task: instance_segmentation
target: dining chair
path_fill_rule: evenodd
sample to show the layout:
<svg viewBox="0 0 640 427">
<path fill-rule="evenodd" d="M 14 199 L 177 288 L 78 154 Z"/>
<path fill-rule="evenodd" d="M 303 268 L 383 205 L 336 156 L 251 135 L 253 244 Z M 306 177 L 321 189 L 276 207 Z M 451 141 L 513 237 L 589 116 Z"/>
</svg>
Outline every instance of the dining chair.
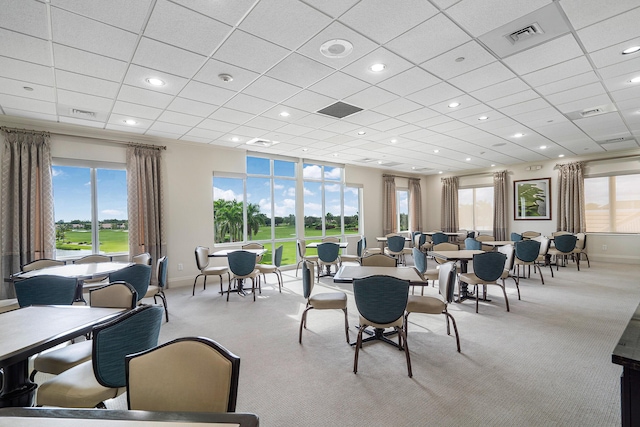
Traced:
<svg viewBox="0 0 640 427">
<path fill-rule="evenodd" d="M 137 264 L 152 265 L 152 259 L 151 255 L 147 252 L 146 252 L 139 254 L 132 257 L 132 262 Z"/>
<path fill-rule="evenodd" d="M 432 242 L 433 246 L 437 245 L 438 244 L 448 242 L 449 240 L 448 236 L 442 232 L 435 232 L 431 237 Z"/>
<path fill-rule="evenodd" d="M 264 249 L 264 245 L 254 242 L 249 243 L 245 244 L 241 247 L 243 250 L 248 249 Z M 259 254 L 261 255 L 256 255 L 256 264 L 260 264 L 262 262 L 263 258 L 263 254 Z"/>
<path fill-rule="evenodd" d="M 327 237 L 323 237 L 321 240 L 322 243 L 328 242 L 335 243 L 340 243 L 340 238 L 336 236 L 325 236 Z"/>
<path fill-rule="evenodd" d="M 466 250 L 482 250 L 482 242 L 479 241 L 473 238 L 466 238 L 464 241 L 464 246 Z"/>
<path fill-rule="evenodd" d="M 192 296 L 195 296 L 195 289 L 198 277 L 204 276 L 204 285 L 203 289 L 206 290 L 206 281 L 208 276 L 219 276 L 220 282 L 220 292 L 223 293 L 223 280 L 222 278 L 223 274 L 227 273 L 229 283 L 231 282 L 231 278 L 228 266 L 209 266 L 210 261 L 209 258 L 209 247 L 197 246 L 195 249 L 195 258 L 197 267 L 200 273 L 195 277 L 193 287 Z"/>
<path fill-rule="evenodd" d="M 544 236 L 538 236 L 531 239 L 536 240 L 540 242 L 540 249 L 539 254 L 536 260 L 536 264 L 540 269 L 543 265 L 549 267 L 552 278 L 554 277 L 554 273 L 550 261 L 550 255 L 547 254 L 550 248 L 551 240 Z"/>
<path fill-rule="evenodd" d="M 266 264 L 257 264 L 256 267 L 263 276 L 266 284 L 266 274 L 275 274 L 277 278 L 279 287 L 280 294 L 283 282 L 282 273 L 281 275 L 280 267 L 282 260 L 283 249 L 283 245 L 280 245 L 276 250 L 274 254 L 273 260 L 273 264 L 268 265 Z"/>
<path fill-rule="evenodd" d="M 511 278 L 513 279 L 516 286 L 519 300 L 521 299 L 520 294 L 519 283 L 517 279 L 513 276 L 512 272 L 514 265 L 515 258 L 514 253 L 515 250 L 513 245 L 509 244 L 497 248 L 497 251 L 504 254 L 506 258 L 504 269 L 502 274 L 500 278 L 506 290 L 506 279 Z"/>
<path fill-rule="evenodd" d="M 109 282 L 125 281 L 136 289 L 138 301 L 146 295 L 150 283 L 152 271 L 151 266 L 142 264 L 134 264 L 111 273 L 108 276 Z"/>
<path fill-rule="evenodd" d="M 400 235 L 395 234 L 387 236 L 387 246 L 384 251 L 385 254 L 393 257 L 398 259 L 398 263 L 406 265 L 404 255 L 405 237 Z"/>
<path fill-rule="evenodd" d="M 541 243 L 536 240 L 531 239 L 529 240 L 524 240 L 514 243 L 515 252 L 516 280 L 518 286 L 521 275 L 520 272 L 520 266 L 528 266 L 528 277 L 530 277 L 530 269 L 532 265 L 534 268 L 534 274 L 537 268 L 542 283 L 544 286 L 544 280 L 541 268 L 537 265 L 537 260 L 539 256 Z M 523 275 L 524 274 L 524 267 L 523 270 Z"/>
<path fill-rule="evenodd" d="M 73 303 L 77 287 L 77 279 L 59 276 L 49 275 L 41 275 L 25 279 L 14 281 L 14 287 L 17 300 L 20 307 L 24 307 L 32 305 L 70 305 Z"/>
<path fill-rule="evenodd" d="M 96 407 L 105 408 L 104 401 L 118 396 L 126 391 L 126 382 L 125 359 L 127 355 L 137 353 L 157 346 L 163 314 L 163 307 L 151 305 L 141 305 L 109 321 L 92 327 L 92 353 L 91 360 L 72 367 L 40 385 L 37 394 L 37 406 L 53 406 L 71 408 L 91 408 Z"/>
<path fill-rule="evenodd" d="M 337 269 L 340 263 L 339 250 L 339 244 L 331 242 L 320 243 L 317 247 L 318 259 L 318 280 L 320 277 L 320 271 L 323 267 L 327 267 L 327 275 L 331 275 L 330 270 L 331 266 L 334 265 L 337 272 Z"/>
<path fill-rule="evenodd" d="M 242 250 L 230 252 L 227 257 L 230 271 L 233 273 L 233 279 L 236 283 L 239 295 L 243 295 L 240 280 L 251 279 L 252 283 L 251 289 L 253 294 L 253 300 L 256 301 L 256 283 L 259 290 L 259 271 L 256 267 L 257 258 L 255 253 Z M 227 301 L 229 301 L 229 295 L 231 292 L 231 282 L 230 280 L 227 292 Z"/>
<path fill-rule="evenodd" d="M 169 321 L 168 310 L 166 297 L 164 290 L 167 284 L 168 262 L 167 256 L 162 256 L 158 261 L 156 268 L 156 272 L 157 284 L 155 285 L 149 284 L 147 291 L 143 298 L 147 298 L 154 297 L 154 303 L 158 303 L 156 298 L 160 298 L 163 304 L 165 311 L 165 315 L 167 323 Z"/>
<path fill-rule="evenodd" d="M 88 339 L 83 341 L 73 343 L 69 345 L 38 354 L 33 360 L 33 369 L 30 375 L 30 380 L 34 381 L 35 375 L 39 372 L 48 374 L 57 375 L 75 366 L 90 360 L 92 353 L 92 341 Z M 90 307 L 133 309 L 137 302 L 137 292 L 132 286 L 125 282 L 115 282 L 89 291 Z"/>
<path fill-rule="evenodd" d="M 574 256 L 577 258 L 581 258 L 582 255 L 584 255 L 587 261 L 589 269 L 590 267 L 590 263 L 588 255 L 586 251 L 586 234 L 581 232 L 576 234 L 576 239 L 577 237 L 575 249 L 573 251 Z"/>
<path fill-rule="evenodd" d="M 460 250 L 458 246 L 454 244 L 446 242 L 444 242 L 433 246 L 432 249 L 433 252 L 448 251 L 455 251 Z M 447 260 L 434 256 L 435 261 L 439 264 L 443 264 L 447 262 Z"/>
<path fill-rule="evenodd" d="M 307 316 L 309 311 L 313 309 L 321 310 L 328 309 L 338 309 L 344 311 L 345 321 L 345 332 L 347 343 L 349 343 L 347 303 L 347 297 L 345 293 L 340 291 L 335 292 L 321 293 L 313 294 L 314 284 L 315 279 L 314 268 L 315 263 L 307 261 L 303 265 L 302 279 L 303 287 L 303 297 L 307 300 L 305 309 L 302 314 L 299 330 L 299 343 L 302 344 L 302 330 L 307 328 Z"/>
<path fill-rule="evenodd" d="M 473 273 L 464 273 L 459 275 L 459 282 L 463 282 L 474 286 L 476 297 L 476 313 L 478 313 L 479 293 L 479 285 L 483 285 L 483 294 L 485 300 L 486 298 L 486 285 L 496 285 L 502 288 L 505 300 L 507 311 L 510 311 L 505 285 L 496 282 L 502 275 L 506 265 L 506 255 L 500 252 L 485 252 L 473 256 Z"/>
<path fill-rule="evenodd" d="M 428 287 L 428 281 L 431 280 L 433 284 L 439 277 L 439 269 L 428 269 L 427 259 L 426 254 L 419 250 L 417 247 L 412 248 L 413 252 L 414 266 L 416 271 L 418 272 L 422 279 Z M 411 283 L 412 289 L 412 295 L 415 289 L 414 283 Z M 424 293 L 424 286 L 423 284 L 421 294 L 422 296 Z"/>
<path fill-rule="evenodd" d="M 381 275 L 376 275 L 358 279 L 354 279 L 353 284 L 354 297 L 359 314 L 359 327 L 355 351 L 353 372 L 357 374 L 359 353 L 362 343 L 362 334 L 368 326 L 378 329 L 392 328 L 398 333 L 398 348 L 405 352 L 408 372 L 408 376 L 412 378 L 412 373 L 409 350 L 404 329 L 404 316 L 408 298 L 409 281 L 401 280 L 393 277 Z"/>
<path fill-rule="evenodd" d="M 514 242 L 517 242 L 523 240 L 523 236 L 522 235 L 518 233 L 512 232 L 510 235 L 510 240 Z"/>
<path fill-rule="evenodd" d="M 363 256 L 364 256 L 375 254 L 379 254 L 383 251 L 379 248 L 370 248 L 368 247 L 366 238 L 363 234 L 362 238 L 363 244 Z"/>
<path fill-rule="evenodd" d="M 404 318 L 404 331 L 408 337 L 408 318 L 410 313 L 437 314 L 445 314 L 447 323 L 447 335 L 450 335 L 450 319 L 453 324 L 456 339 L 457 351 L 461 352 L 459 336 L 455 320 L 452 315 L 447 311 L 447 305 L 453 301 L 456 276 L 456 267 L 454 262 L 448 262 L 441 265 L 438 271 L 438 295 L 432 295 L 422 296 L 409 295 Z"/>
<path fill-rule="evenodd" d="M 91 254 L 75 260 L 74 259 L 73 264 L 85 264 L 98 263 L 113 262 L 113 257 L 101 254 Z M 83 288 L 88 290 L 101 284 L 106 284 L 107 282 L 108 275 L 104 275 L 83 280 Z"/>
<path fill-rule="evenodd" d="M 559 234 L 554 237 L 554 242 L 555 246 L 549 249 L 548 254 L 555 257 L 556 268 L 558 271 L 559 264 L 558 259 L 561 258 L 566 262 L 567 257 L 571 255 L 576 247 L 577 239 L 576 235 L 568 234 Z M 576 263 L 578 271 L 580 270 L 580 259 L 576 258 Z"/>
<path fill-rule="evenodd" d="M 522 233 L 522 237 L 525 239 L 530 239 L 536 237 L 541 236 L 541 234 L 540 232 L 532 231 L 526 231 Z"/>
<path fill-rule="evenodd" d="M 357 243 L 356 249 L 356 253 L 355 255 L 347 254 L 341 254 L 340 257 L 341 262 L 356 262 L 359 264 L 364 252 L 364 245 L 363 238 L 361 238 Z"/>
<path fill-rule="evenodd" d="M 22 264 L 21 271 L 25 272 L 30 271 L 42 269 L 47 267 L 51 267 L 65 265 L 65 261 L 50 259 L 39 259 L 23 265 Z"/>
<path fill-rule="evenodd" d="M 392 267 L 397 267 L 397 259 L 388 255 L 377 253 L 379 254 L 374 254 L 366 256 L 361 259 L 361 266 L 369 266 Z"/>
<path fill-rule="evenodd" d="M 477 235 L 475 238 L 476 240 L 481 242 L 488 241 L 495 241 L 495 237 L 494 236 L 486 235 Z M 488 251 L 492 251 L 493 249 L 494 248 L 488 245 L 482 245 L 481 250 Z"/>
<path fill-rule="evenodd" d="M 310 256 L 306 255 L 306 241 L 298 238 L 297 243 L 298 258 L 299 260 L 296 266 L 296 278 L 300 267 L 305 261 L 309 261 L 315 263 L 317 266 L 318 260 L 317 255 L 312 255 Z"/>
<path fill-rule="evenodd" d="M 240 358 L 215 341 L 204 337 L 184 337 L 175 339 L 153 348 L 138 353 L 127 355 L 125 360 L 126 376 L 127 402 L 129 410 L 183 412 L 235 412 L 237 398 L 240 363 Z"/>
</svg>

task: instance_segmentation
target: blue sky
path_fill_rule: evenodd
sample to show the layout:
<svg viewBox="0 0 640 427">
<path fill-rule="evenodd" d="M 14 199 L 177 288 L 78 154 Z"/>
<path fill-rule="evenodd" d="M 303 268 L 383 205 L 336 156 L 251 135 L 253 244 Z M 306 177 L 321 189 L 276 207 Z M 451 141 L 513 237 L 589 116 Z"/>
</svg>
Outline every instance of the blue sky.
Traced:
<svg viewBox="0 0 640 427">
<path fill-rule="evenodd" d="M 55 222 L 62 220 L 68 222 L 74 220 L 91 221 L 91 188 L 90 169 L 84 167 L 52 166 L 54 192 Z M 127 219 L 127 201 L 126 170 L 97 169 L 97 178 L 98 220 L 111 219 Z"/>
</svg>

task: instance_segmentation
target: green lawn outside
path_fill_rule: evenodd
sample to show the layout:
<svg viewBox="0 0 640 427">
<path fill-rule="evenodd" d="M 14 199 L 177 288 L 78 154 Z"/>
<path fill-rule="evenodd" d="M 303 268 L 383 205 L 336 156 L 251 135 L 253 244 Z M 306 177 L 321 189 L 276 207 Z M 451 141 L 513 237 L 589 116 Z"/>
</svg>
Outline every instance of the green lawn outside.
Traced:
<svg viewBox="0 0 640 427">
<path fill-rule="evenodd" d="M 128 231 L 124 230 L 110 230 L 106 229 L 99 231 L 100 247 L 100 251 L 105 253 L 124 252 L 128 252 L 129 248 L 128 243 Z M 72 250 L 92 249 L 91 242 L 91 230 L 84 231 L 66 231 L 64 241 L 56 241 L 56 249 Z"/>
</svg>

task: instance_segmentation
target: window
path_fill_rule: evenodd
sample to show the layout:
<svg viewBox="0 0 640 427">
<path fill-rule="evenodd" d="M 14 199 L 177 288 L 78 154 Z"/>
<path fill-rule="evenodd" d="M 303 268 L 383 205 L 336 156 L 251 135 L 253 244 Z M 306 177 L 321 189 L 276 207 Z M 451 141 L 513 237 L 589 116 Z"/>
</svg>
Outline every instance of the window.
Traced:
<svg viewBox="0 0 640 427">
<path fill-rule="evenodd" d="M 89 163 L 89 166 L 76 166 L 74 161 L 55 160 L 52 168 L 56 230 L 56 258 L 80 257 L 91 254 L 129 254 L 126 172 L 123 165 L 114 165 L 110 167 L 103 167 Z"/>
<path fill-rule="evenodd" d="M 240 242 L 245 240 L 245 225 L 244 198 L 244 178 L 240 178 L 219 176 L 215 176 L 213 180 L 214 220 L 214 243 Z"/>
<path fill-rule="evenodd" d="M 362 194 L 362 188 L 357 186 L 350 185 L 346 185 L 344 189 L 344 195 L 343 199 L 344 207 L 344 233 L 347 235 L 360 234 L 361 225 L 360 222 L 360 210 Z"/>
<path fill-rule="evenodd" d="M 493 201 L 494 190 L 493 187 L 478 187 L 474 188 L 458 189 L 458 203 L 459 225 L 460 229 L 475 230 L 488 234 L 493 234 L 493 214 L 494 210 Z"/>
<path fill-rule="evenodd" d="M 640 188 L 638 184 L 640 180 L 640 174 L 631 174 L 627 175 L 620 175 L 588 178 L 584 178 L 585 197 L 586 232 L 595 232 L 640 233 Z"/>
<path fill-rule="evenodd" d="M 397 222 L 398 232 L 409 231 L 409 191 L 406 189 L 398 189 L 396 192 L 396 206 Z"/>
</svg>

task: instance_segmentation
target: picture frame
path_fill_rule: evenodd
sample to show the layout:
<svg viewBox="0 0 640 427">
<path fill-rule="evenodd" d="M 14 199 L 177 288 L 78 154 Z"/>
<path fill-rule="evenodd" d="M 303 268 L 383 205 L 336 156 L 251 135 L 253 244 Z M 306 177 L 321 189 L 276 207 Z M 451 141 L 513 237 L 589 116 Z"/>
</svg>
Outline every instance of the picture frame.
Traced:
<svg viewBox="0 0 640 427">
<path fill-rule="evenodd" d="M 541 179 L 518 180 L 514 182 L 514 220 L 551 220 L 551 178 L 539 178 Z"/>
</svg>

